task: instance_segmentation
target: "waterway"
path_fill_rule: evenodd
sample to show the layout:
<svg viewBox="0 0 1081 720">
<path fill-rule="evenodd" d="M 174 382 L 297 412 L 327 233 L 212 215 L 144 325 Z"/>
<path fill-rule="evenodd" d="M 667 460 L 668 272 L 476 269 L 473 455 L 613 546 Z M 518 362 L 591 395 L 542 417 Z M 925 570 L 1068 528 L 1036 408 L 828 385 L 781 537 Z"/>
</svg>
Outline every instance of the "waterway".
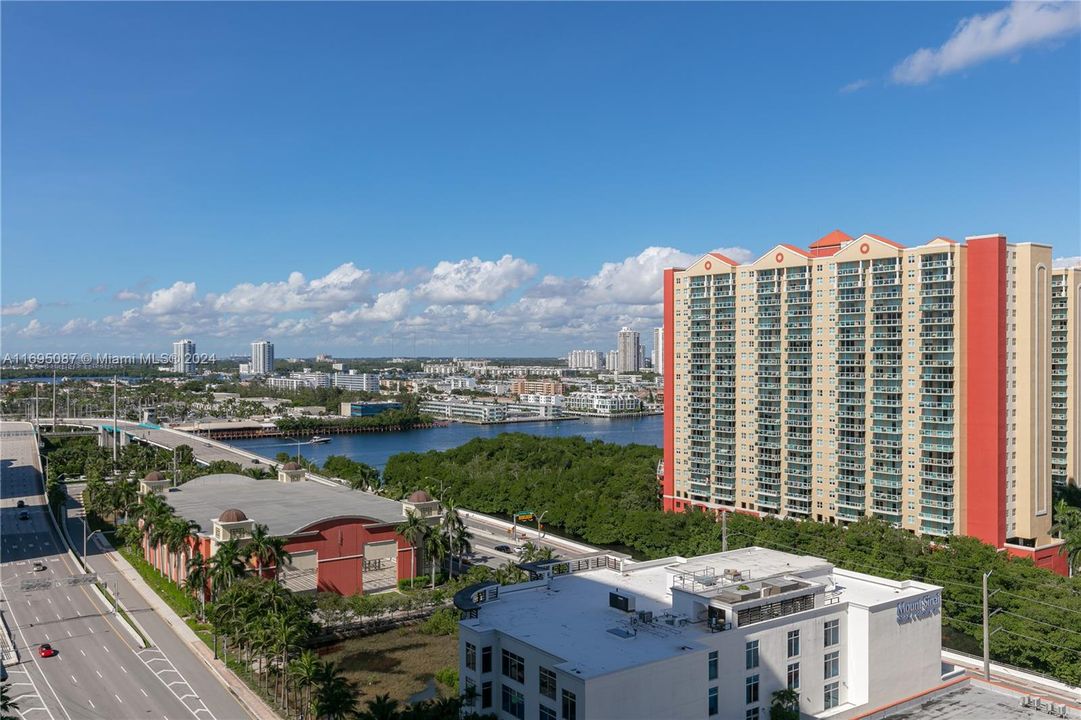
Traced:
<svg viewBox="0 0 1081 720">
<path fill-rule="evenodd" d="M 653 415 L 640 417 L 607 419 L 601 418 L 584 418 L 551 422 L 522 422 L 509 424 L 483 425 L 456 423 L 445 426 L 397 432 L 380 432 L 334 435 L 328 443 L 313 445 L 303 441 L 300 447 L 301 455 L 321 464 L 331 455 L 341 455 L 382 469 L 390 456 L 404 452 L 442 451 L 457 447 L 477 437 L 491 438 L 506 432 L 519 432 L 545 437 L 567 437 L 576 436 L 618 444 L 641 444 L 661 447 L 663 439 L 663 415 Z M 298 445 L 279 438 L 229 440 L 229 444 L 272 458 L 279 452 L 296 453 Z"/>
</svg>

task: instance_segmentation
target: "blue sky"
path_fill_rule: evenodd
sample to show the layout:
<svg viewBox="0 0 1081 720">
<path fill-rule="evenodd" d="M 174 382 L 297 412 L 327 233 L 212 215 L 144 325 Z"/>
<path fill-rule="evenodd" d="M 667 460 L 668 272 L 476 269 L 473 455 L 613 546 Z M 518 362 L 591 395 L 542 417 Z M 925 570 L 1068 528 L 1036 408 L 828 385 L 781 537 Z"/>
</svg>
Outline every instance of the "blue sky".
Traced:
<svg viewBox="0 0 1081 720">
<path fill-rule="evenodd" d="M 5 3 L 3 22 L 2 286 L 4 351 L 159 351 L 177 336 L 192 336 L 202 349 L 231 353 L 266 335 L 280 354 L 374 355 L 417 351 L 429 354 L 560 354 L 575 346 L 610 348 L 620 324 L 658 325 L 660 269 L 716 248 L 750 259 L 780 242 L 805 245 L 834 228 L 917 244 L 934 237 L 1006 232 L 1012 240 L 1054 244 L 1058 256 L 1081 255 L 1081 83 L 1080 6 L 986 3 L 665 4 L 89 3 Z"/>
</svg>

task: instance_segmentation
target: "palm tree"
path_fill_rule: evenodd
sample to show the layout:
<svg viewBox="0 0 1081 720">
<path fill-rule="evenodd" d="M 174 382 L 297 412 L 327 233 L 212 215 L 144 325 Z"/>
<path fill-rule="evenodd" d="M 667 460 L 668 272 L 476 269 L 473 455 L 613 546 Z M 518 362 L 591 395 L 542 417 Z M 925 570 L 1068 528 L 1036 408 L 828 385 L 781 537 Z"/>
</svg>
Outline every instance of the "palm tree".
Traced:
<svg viewBox="0 0 1081 720">
<path fill-rule="evenodd" d="M 280 613 L 272 617 L 270 624 L 270 633 L 276 650 L 280 655 L 280 669 L 283 675 L 288 667 L 289 657 L 299 646 L 303 633 L 301 626 L 297 619 L 286 613 Z M 289 716 L 287 684 L 283 682 L 281 699 L 285 716 Z"/>
<path fill-rule="evenodd" d="M 18 720 L 18 717 L 9 713 L 19 711 L 19 706 L 17 701 L 11 699 L 9 694 L 10 690 L 10 684 L 0 685 L 0 720 Z"/>
<path fill-rule="evenodd" d="M 267 552 L 270 537 L 267 525 L 256 523 L 254 527 L 245 548 L 246 553 L 256 561 L 257 576 L 263 578 L 262 566 L 263 568 L 263 560 Z"/>
<path fill-rule="evenodd" d="M 451 538 L 454 546 L 457 550 L 460 564 L 462 557 L 472 552 L 471 540 L 473 537 L 472 533 L 463 525 L 457 528 Z"/>
<path fill-rule="evenodd" d="M 521 569 L 511 562 L 506 562 L 494 571 L 493 575 L 494 579 L 502 585 L 509 585 L 518 583 L 523 581 L 525 577 L 525 573 Z"/>
<path fill-rule="evenodd" d="M 167 547 L 173 558 L 174 582 L 180 584 L 181 557 L 184 557 L 186 564 L 189 541 L 196 537 L 201 528 L 199 524 L 190 520 L 174 517 L 167 524 L 165 530 L 165 539 Z"/>
<path fill-rule="evenodd" d="M 1064 550 L 1067 560 L 1069 570 L 1072 577 L 1074 568 L 1081 564 L 1081 509 L 1070 506 L 1064 499 L 1060 499 L 1054 506 L 1054 523 L 1050 532 L 1065 541 Z"/>
<path fill-rule="evenodd" d="M 330 720 L 345 720 L 356 714 L 356 690 L 352 683 L 347 680 L 341 672 L 332 662 L 321 663 L 316 683 L 316 690 L 312 705 L 312 711 L 315 718 Z"/>
<path fill-rule="evenodd" d="M 317 655 L 309 649 L 305 649 L 296 660 L 291 663 L 290 672 L 298 686 L 298 690 L 303 690 L 305 697 L 301 709 L 302 717 L 306 718 L 311 709 L 312 695 L 312 689 L 318 676 L 320 662 Z"/>
<path fill-rule="evenodd" d="M 455 550 L 460 554 L 464 552 L 461 547 L 460 542 L 464 535 L 466 540 L 472 537 L 465 528 L 465 524 L 452 500 L 444 503 L 444 512 L 440 525 L 448 540 L 450 559 L 450 579 L 454 578 L 454 568 Z"/>
<path fill-rule="evenodd" d="M 200 619 L 206 619 L 206 586 L 210 577 L 210 565 L 197 548 L 187 562 L 186 577 L 184 581 L 184 586 L 188 591 L 196 594 L 200 602 Z"/>
<path fill-rule="evenodd" d="M 398 701 L 394 699 L 390 698 L 388 694 L 383 694 L 377 696 L 366 703 L 366 709 L 357 715 L 358 720 L 396 720 L 402 716 L 398 709 Z"/>
<path fill-rule="evenodd" d="M 438 530 L 436 530 L 428 533 L 425 541 L 425 551 L 430 559 L 430 570 L 433 590 L 436 584 L 436 576 L 441 568 L 442 560 L 448 555 L 449 549 L 449 543 L 448 536 Z"/>
<path fill-rule="evenodd" d="M 273 574 L 273 578 L 276 582 L 279 578 L 282 566 L 291 560 L 291 554 L 285 549 L 287 542 L 286 538 L 278 536 L 268 538 L 267 547 L 265 555 L 268 563 L 272 564 Z"/>
<path fill-rule="evenodd" d="M 135 508 L 136 513 L 143 523 L 144 537 L 146 541 L 145 553 L 149 561 L 152 536 L 155 532 L 172 514 L 172 509 L 161 496 L 153 493 L 144 496 Z"/>
<path fill-rule="evenodd" d="M 131 510 L 135 507 L 139 500 L 139 492 L 138 485 L 135 481 L 125 480 L 117 480 L 111 487 L 111 500 L 113 515 L 120 513 L 126 523 Z"/>
<path fill-rule="evenodd" d="M 422 547 L 429 531 L 429 527 L 420 516 L 410 509 L 406 514 L 406 520 L 397 526 L 396 530 L 412 547 L 412 571 L 410 581 L 410 588 L 412 589 L 417 570 L 416 555 L 418 547 Z"/>
<path fill-rule="evenodd" d="M 776 691 L 772 695 L 769 716 L 771 720 L 799 720 L 800 715 L 799 708 L 799 694 L 795 689 L 788 688 Z"/>
<path fill-rule="evenodd" d="M 211 559 L 210 563 L 211 567 L 210 575 L 212 590 L 214 596 L 228 588 L 244 571 L 245 566 L 241 556 L 241 551 L 238 543 L 234 538 L 220 544 L 216 552 Z"/>
</svg>

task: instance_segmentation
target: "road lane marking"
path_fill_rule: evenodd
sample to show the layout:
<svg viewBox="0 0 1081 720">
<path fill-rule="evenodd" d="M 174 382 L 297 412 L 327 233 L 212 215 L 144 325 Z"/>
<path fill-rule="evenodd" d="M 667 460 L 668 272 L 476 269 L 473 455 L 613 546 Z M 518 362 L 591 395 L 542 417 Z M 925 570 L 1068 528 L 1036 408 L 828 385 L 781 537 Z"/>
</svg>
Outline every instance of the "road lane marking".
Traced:
<svg viewBox="0 0 1081 720">
<path fill-rule="evenodd" d="M 87 700 L 91 708 L 95 708 L 95 706 L 92 701 L 88 698 Z"/>
<path fill-rule="evenodd" d="M 140 690 L 144 695 L 145 697 L 149 697 L 145 690 L 142 688 L 140 688 Z"/>
<path fill-rule="evenodd" d="M 114 697 L 116 698 L 118 702 L 123 703 L 122 699 L 118 695 L 114 693 Z"/>
<path fill-rule="evenodd" d="M 85 651 L 81 649 L 80 648 L 80 653 L 85 657 L 86 655 Z"/>
<path fill-rule="evenodd" d="M 69 637 L 73 637 L 71 630 L 67 630 L 67 633 Z"/>
<path fill-rule="evenodd" d="M 78 682 L 75 676 L 74 675 L 70 675 L 71 678 L 73 683 L 76 684 Z"/>
<path fill-rule="evenodd" d="M 102 673 L 101 675 L 100 671 L 95 670 L 95 671 L 99 678 L 103 678 Z"/>
<path fill-rule="evenodd" d="M 108 653 L 111 652 L 108 648 L 107 646 L 103 645 L 103 649 Z"/>
<path fill-rule="evenodd" d="M 122 671 L 126 674 L 127 674 L 127 670 L 121 665 L 120 667 Z"/>
</svg>

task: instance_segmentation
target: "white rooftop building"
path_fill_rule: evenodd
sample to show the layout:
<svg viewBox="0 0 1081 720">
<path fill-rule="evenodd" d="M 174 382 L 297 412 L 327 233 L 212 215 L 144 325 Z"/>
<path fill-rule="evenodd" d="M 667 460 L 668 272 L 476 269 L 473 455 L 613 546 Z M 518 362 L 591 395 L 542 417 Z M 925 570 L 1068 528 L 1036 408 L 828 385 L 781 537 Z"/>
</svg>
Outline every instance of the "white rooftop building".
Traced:
<svg viewBox="0 0 1081 720">
<path fill-rule="evenodd" d="M 503 718 L 577 720 L 599 718 L 767 720 L 773 693 L 790 688 L 797 691 L 802 717 L 846 719 L 936 687 L 942 683 L 940 587 L 913 581 L 900 582 L 838 569 L 821 559 L 753 547 L 688 559 L 676 557 L 638 564 L 613 554 L 524 565 L 534 580 L 508 587 L 489 582 L 459 591 L 454 602 L 465 614 L 460 627 L 460 690 L 476 690 L 474 709 Z"/>
</svg>

